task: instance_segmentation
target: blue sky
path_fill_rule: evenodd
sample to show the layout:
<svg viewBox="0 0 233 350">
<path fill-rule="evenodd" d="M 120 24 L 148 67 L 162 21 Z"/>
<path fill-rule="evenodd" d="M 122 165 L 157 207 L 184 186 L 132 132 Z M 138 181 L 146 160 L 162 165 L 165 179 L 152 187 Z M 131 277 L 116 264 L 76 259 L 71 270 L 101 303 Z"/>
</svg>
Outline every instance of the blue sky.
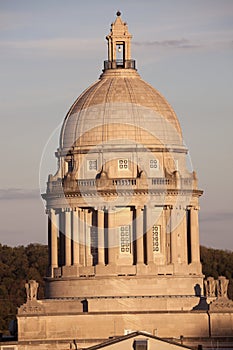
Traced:
<svg viewBox="0 0 233 350">
<path fill-rule="evenodd" d="M 39 177 L 41 156 L 48 140 L 63 120 L 69 107 L 80 93 L 99 77 L 103 66 L 103 62 L 107 57 L 107 47 L 105 36 L 109 33 L 110 25 L 114 20 L 116 11 L 121 10 L 123 19 L 128 23 L 130 33 L 133 34 L 132 56 L 137 60 L 137 67 L 141 76 L 161 92 L 174 108 L 182 126 L 185 141 L 190 151 L 193 165 L 198 175 L 200 188 L 204 189 L 204 194 L 200 201 L 200 233 L 201 243 L 208 246 L 233 250 L 233 159 L 232 155 L 233 139 L 233 0 L 227 0 L 130 0 L 118 1 L 104 0 L 68 1 L 54 0 L 27 1 L 21 0 L 0 0 L 0 81 L 1 125 L 0 132 L 1 148 L 0 222 L 0 242 L 13 245 L 26 244 L 33 242 L 46 243 L 46 218 L 43 204 L 40 198 Z M 51 152 L 48 170 L 54 172 L 57 167 L 53 154 L 58 144 L 58 133 L 56 131 L 46 150 Z"/>
</svg>

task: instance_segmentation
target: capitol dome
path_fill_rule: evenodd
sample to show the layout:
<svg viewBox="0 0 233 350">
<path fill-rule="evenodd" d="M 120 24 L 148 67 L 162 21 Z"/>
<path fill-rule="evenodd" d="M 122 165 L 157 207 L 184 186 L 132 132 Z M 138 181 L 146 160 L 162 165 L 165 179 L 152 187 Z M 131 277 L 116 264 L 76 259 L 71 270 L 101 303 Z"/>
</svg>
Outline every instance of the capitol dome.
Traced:
<svg viewBox="0 0 233 350">
<path fill-rule="evenodd" d="M 197 213 L 198 199 L 202 192 L 198 190 L 196 175 L 187 167 L 187 155 L 188 151 L 183 143 L 181 127 L 173 109 L 162 95 L 140 77 L 130 51 L 131 39 L 127 26 L 118 14 L 108 37 L 108 60 L 104 62 L 104 68 L 99 80 L 86 89 L 77 99 L 71 107 L 63 123 L 60 136 L 60 144 L 56 154 L 58 161 L 58 171 L 53 175 L 49 175 L 46 192 L 43 196 L 49 216 L 50 258 L 50 274 L 47 280 L 47 294 L 49 298 L 94 296 L 98 297 L 127 295 L 129 288 L 136 295 L 163 295 L 168 287 L 166 275 L 173 276 L 168 289 L 173 294 L 180 293 L 177 287 L 181 273 L 191 280 L 184 292 L 188 295 L 192 295 L 194 285 L 201 282 L 198 242 L 192 249 L 191 241 L 198 238 Z M 163 279 L 164 289 L 158 288 L 157 283 L 147 279 L 148 273 Z M 99 277 L 94 281 L 88 279 L 94 276 Z M 138 278 L 142 278 L 142 283 L 138 286 Z M 68 278 L 69 288 L 65 287 Z M 110 275 L 112 284 L 108 284 Z M 127 276 L 134 276 L 129 281 Z"/>
<path fill-rule="evenodd" d="M 131 37 L 126 30 L 126 26 L 119 16 L 113 25 L 115 30 L 107 37 L 109 46 L 110 53 L 115 52 L 116 56 L 121 43 L 117 42 L 118 49 L 112 43 L 112 38 L 119 28 L 124 27 L 123 39 L 125 40 L 123 49 L 125 53 L 122 60 L 110 55 L 108 61 L 105 61 L 104 69 L 99 80 L 86 89 L 77 99 L 71 107 L 64 121 L 60 137 L 60 149 L 68 150 L 75 147 L 84 148 L 111 142 L 121 139 L 121 144 L 128 140 L 137 144 L 141 144 L 147 146 L 162 145 L 162 147 L 182 147 L 182 131 L 177 117 L 173 109 L 163 96 L 155 89 L 141 78 L 135 68 L 135 61 L 131 59 L 129 47 Z"/>
</svg>

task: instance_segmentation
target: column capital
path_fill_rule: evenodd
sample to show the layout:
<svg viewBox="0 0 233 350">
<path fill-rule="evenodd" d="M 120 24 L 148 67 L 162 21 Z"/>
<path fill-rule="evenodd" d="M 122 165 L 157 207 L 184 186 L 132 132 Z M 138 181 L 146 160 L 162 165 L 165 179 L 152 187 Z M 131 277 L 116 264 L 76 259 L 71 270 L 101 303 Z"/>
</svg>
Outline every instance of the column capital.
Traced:
<svg viewBox="0 0 233 350">
<path fill-rule="evenodd" d="M 140 205 L 138 205 L 134 207 L 136 208 L 134 209 L 139 210 L 144 210 L 144 206 Z"/>
<path fill-rule="evenodd" d="M 103 211 L 107 210 L 106 206 L 102 205 L 98 205 L 100 206 L 96 206 L 94 209 L 98 211 Z"/>
<path fill-rule="evenodd" d="M 200 206 L 198 205 L 194 206 L 196 205 L 191 206 L 193 205 L 190 205 L 185 208 L 188 210 L 200 210 Z"/>
<path fill-rule="evenodd" d="M 49 215 L 49 216 L 58 214 L 60 212 L 56 209 L 52 208 L 47 208 L 46 210 L 46 214 Z"/>
<path fill-rule="evenodd" d="M 81 208 L 77 207 L 73 207 L 72 210 L 74 212 L 79 212 L 77 211 Z"/>
<path fill-rule="evenodd" d="M 106 208 L 108 212 L 115 212 L 116 211 L 116 207 L 114 206 L 109 206 Z"/>
<path fill-rule="evenodd" d="M 151 203 L 147 203 L 145 206 L 145 209 L 150 209 L 154 208 L 155 205 Z"/>
</svg>

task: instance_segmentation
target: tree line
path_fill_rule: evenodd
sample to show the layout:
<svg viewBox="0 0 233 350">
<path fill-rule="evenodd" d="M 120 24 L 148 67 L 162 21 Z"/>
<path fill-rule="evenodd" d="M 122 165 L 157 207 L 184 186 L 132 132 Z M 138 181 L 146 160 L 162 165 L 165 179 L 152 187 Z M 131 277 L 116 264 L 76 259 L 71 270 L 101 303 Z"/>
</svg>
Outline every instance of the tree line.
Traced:
<svg viewBox="0 0 233 350">
<path fill-rule="evenodd" d="M 5 245 L 0 245 L 0 332 L 6 333 L 8 330 L 10 321 L 16 318 L 17 308 L 18 307 L 26 302 L 25 284 L 27 280 L 34 279 L 39 283 L 38 298 L 43 300 L 44 296 L 44 281 L 43 279 L 46 274 L 47 263 L 48 259 L 48 250 L 46 245 L 34 244 L 30 244 L 27 246 L 10 247 Z M 229 298 L 233 300 L 233 251 L 219 250 L 209 248 L 201 247 L 201 258 L 203 273 L 206 277 L 213 276 L 216 280 L 218 276 L 225 276 L 230 280 L 228 292 Z"/>
</svg>

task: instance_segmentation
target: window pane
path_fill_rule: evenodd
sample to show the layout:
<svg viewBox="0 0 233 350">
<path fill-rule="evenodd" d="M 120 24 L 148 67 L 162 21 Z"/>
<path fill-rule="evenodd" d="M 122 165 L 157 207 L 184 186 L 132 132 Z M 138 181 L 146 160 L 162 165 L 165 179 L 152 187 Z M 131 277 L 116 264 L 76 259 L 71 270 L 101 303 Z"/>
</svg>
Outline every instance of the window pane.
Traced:
<svg viewBox="0 0 233 350">
<path fill-rule="evenodd" d="M 97 160 L 88 160 L 88 170 L 97 170 Z"/>
<path fill-rule="evenodd" d="M 131 253 L 131 242 L 130 227 L 129 225 L 119 226 L 120 245 L 120 253 L 124 253 L 128 254 Z"/>
<path fill-rule="evenodd" d="M 118 162 L 118 169 L 120 170 L 124 170 L 128 169 L 128 159 L 119 159 Z"/>
<path fill-rule="evenodd" d="M 160 236 L 161 226 L 159 225 L 154 225 L 152 228 L 152 237 L 153 243 L 152 241 L 153 247 L 153 252 L 156 253 L 160 253 Z"/>
</svg>

